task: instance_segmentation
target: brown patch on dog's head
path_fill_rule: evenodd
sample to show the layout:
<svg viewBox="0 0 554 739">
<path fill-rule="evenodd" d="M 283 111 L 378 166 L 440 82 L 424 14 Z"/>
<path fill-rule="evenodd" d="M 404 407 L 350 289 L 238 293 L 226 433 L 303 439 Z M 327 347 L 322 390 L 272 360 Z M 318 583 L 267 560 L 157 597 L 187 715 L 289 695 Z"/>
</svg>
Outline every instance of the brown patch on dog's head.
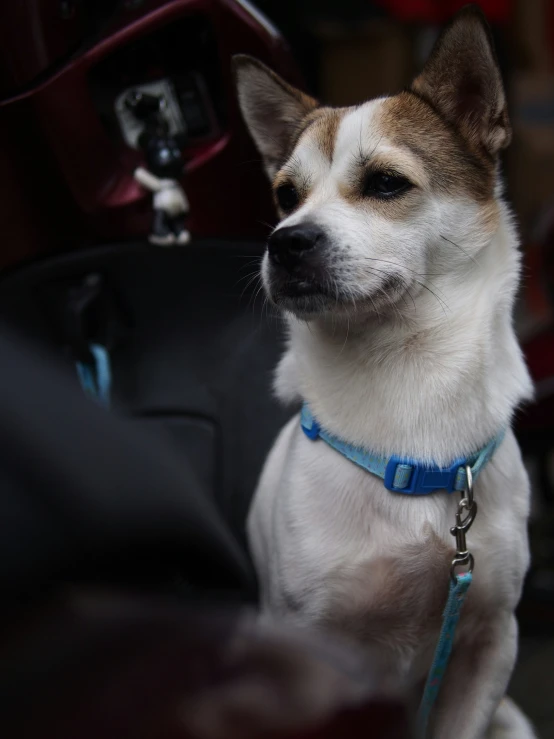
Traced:
<svg viewBox="0 0 554 739">
<path fill-rule="evenodd" d="M 264 160 L 266 170 L 271 178 L 287 158 L 299 136 L 305 128 L 304 120 L 317 106 L 317 101 L 287 83 L 258 60 L 245 55 L 237 55 L 233 59 L 240 108 L 251 135 Z"/>
<path fill-rule="evenodd" d="M 313 126 L 310 135 L 322 153 L 332 162 L 336 138 L 340 123 L 345 113 L 349 109 L 345 108 L 339 109 L 340 108 L 320 107 L 311 114 Z"/>
<path fill-rule="evenodd" d="M 236 76 L 240 107 L 249 130 L 264 160 L 266 170 L 271 178 L 287 160 L 303 136 L 308 132 L 321 151 L 328 159 L 332 160 L 337 131 L 341 120 L 348 108 L 339 109 L 328 107 L 319 107 L 317 101 L 287 83 L 256 59 L 243 55 L 237 55 L 233 60 Z"/>
<path fill-rule="evenodd" d="M 430 57 L 421 74 L 412 82 L 411 90 L 429 103 L 447 123 L 461 133 L 470 148 L 478 154 L 493 157 L 510 142 L 511 133 L 502 81 L 486 20 L 477 6 L 468 6 L 458 13 L 441 34 Z"/>
<path fill-rule="evenodd" d="M 495 164 L 490 157 L 479 156 L 478 152 L 473 151 L 458 131 L 446 123 L 428 102 L 409 92 L 404 92 L 383 101 L 380 121 L 385 135 L 396 146 L 410 150 L 424 165 L 428 176 L 428 184 L 430 189 L 452 196 L 467 195 L 478 201 L 485 201 L 492 197 L 495 179 Z"/>
<path fill-rule="evenodd" d="M 289 159 L 301 139 L 309 137 L 310 143 L 322 153 L 332 163 L 336 137 L 341 121 L 348 108 L 338 109 L 327 107 L 317 107 L 302 119 L 298 125 L 294 135 L 289 143 L 288 151 L 284 159 L 289 160 L 286 165 L 278 170 L 272 182 L 273 191 L 276 208 L 281 216 L 285 215 L 280 208 L 276 194 L 279 187 L 290 184 L 294 186 L 298 195 L 299 205 L 307 198 L 310 188 L 310 178 L 299 168 L 295 158 Z"/>
</svg>

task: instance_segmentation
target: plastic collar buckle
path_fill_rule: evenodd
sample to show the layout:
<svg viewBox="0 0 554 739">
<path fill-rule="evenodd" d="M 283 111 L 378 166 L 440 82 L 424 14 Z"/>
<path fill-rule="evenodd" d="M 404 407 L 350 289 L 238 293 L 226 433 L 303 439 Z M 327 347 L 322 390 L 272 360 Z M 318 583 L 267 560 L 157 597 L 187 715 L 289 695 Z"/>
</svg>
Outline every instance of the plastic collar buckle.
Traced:
<svg viewBox="0 0 554 739">
<path fill-rule="evenodd" d="M 312 440 L 316 440 L 320 434 L 320 426 L 313 417 L 307 417 L 307 414 L 303 413 L 301 419 L 301 426 L 303 431 L 308 438 Z"/>
<path fill-rule="evenodd" d="M 388 490 L 405 494 L 422 495 L 429 494 L 437 490 L 445 490 L 450 493 L 455 492 L 455 483 L 458 472 L 467 462 L 463 459 L 457 460 L 448 468 L 429 467 L 419 463 L 393 456 L 389 460 L 385 471 L 384 484 Z M 411 472 L 406 483 L 401 486 L 394 486 L 398 465 L 402 465 L 404 470 L 411 466 Z"/>
</svg>

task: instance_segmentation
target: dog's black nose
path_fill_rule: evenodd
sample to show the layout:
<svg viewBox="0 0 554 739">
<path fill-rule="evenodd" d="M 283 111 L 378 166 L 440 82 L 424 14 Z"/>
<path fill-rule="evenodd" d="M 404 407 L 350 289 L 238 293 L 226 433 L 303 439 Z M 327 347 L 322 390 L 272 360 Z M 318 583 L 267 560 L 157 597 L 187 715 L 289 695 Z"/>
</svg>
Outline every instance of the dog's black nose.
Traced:
<svg viewBox="0 0 554 739">
<path fill-rule="evenodd" d="M 308 253 L 323 242 L 323 231 L 316 226 L 308 224 L 278 228 L 270 237 L 268 243 L 269 256 L 272 262 L 281 266 L 291 273 L 298 266 Z"/>
</svg>

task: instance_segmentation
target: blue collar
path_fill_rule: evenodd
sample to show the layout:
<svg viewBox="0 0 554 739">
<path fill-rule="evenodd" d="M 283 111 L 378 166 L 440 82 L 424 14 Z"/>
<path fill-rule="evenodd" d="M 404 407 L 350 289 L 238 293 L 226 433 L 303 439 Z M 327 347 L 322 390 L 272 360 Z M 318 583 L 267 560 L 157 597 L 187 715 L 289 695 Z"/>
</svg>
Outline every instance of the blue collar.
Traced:
<svg viewBox="0 0 554 739">
<path fill-rule="evenodd" d="M 481 470 L 491 458 L 503 440 L 505 431 L 503 430 L 483 448 L 467 457 L 456 459 L 447 469 L 411 459 L 394 456 L 387 457 L 357 447 L 334 436 L 321 428 L 305 403 L 301 412 L 301 426 L 308 439 L 315 440 L 320 438 L 349 460 L 371 473 L 383 479 L 385 487 L 392 491 L 412 495 L 423 495 L 430 494 L 438 490 L 444 490 L 450 493 L 465 490 L 467 486 L 466 464 L 470 466 L 474 481 Z"/>
</svg>

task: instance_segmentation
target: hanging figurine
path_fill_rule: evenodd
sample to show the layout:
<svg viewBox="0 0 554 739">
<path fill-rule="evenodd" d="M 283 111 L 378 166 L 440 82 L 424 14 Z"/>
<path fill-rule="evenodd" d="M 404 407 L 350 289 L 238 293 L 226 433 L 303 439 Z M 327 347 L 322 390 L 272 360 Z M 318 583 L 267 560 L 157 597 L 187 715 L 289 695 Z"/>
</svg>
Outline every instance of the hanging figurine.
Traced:
<svg viewBox="0 0 554 739">
<path fill-rule="evenodd" d="M 189 212 L 189 204 L 185 193 L 177 179 L 182 174 L 183 164 L 181 152 L 175 138 L 169 134 L 158 131 L 154 133 L 144 132 L 141 137 L 141 146 L 145 153 L 147 167 L 138 167 L 134 172 L 134 179 L 153 194 L 153 216 L 151 233 L 148 238 L 150 243 L 162 246 L 179 245 L 187 244 L 190 240 L 190 234 L 186 227 L 186 218 Z"/>
<path fill-rule="evenodd" d="M 142 129 L 137 141 L 139 148 L 143 150 L 146 161 L 146 167 L 138 167 L 134 172 L 134 179 L 153 194 L 153 216 L 151 232 L 148 238 L 151 243 L 163 246 L 189 243 L 190 234 L 186 227 L 186 219 L 189 212 L 189 204 L 185 193 L 178 180 L 183 172 L 183 161 L 179 144 L 175 136 L 170 133 L 170 126 L 166 115 L 167 101 L 163 95 L 152 94 L 139 89 L 132 89 L 125 97 L 125 107 Z"/>
</svg>

